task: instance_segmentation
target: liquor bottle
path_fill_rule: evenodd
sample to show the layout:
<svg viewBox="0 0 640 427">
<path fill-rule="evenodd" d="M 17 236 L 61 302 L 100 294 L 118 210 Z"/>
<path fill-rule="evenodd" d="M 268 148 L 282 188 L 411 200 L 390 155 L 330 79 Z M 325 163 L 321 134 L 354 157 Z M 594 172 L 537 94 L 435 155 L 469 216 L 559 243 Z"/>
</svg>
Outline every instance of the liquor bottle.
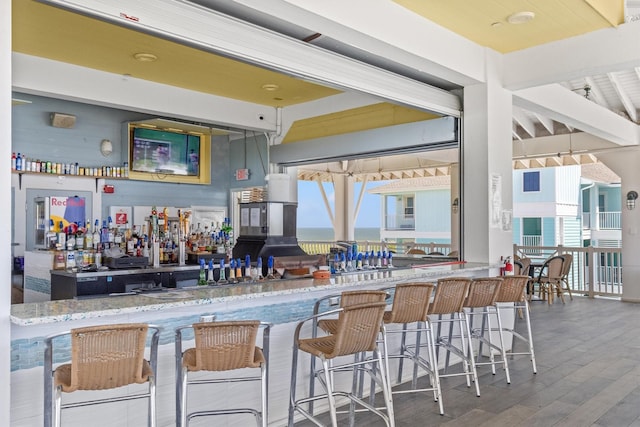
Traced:
<svg viewBox="0 0 640 427">
<path fill-rule="evenodd" d="M 262 257 L 258 257 L 257 264 L 257 280 L 264 280 L 263 273 L 263 266 Z"/>
<path fill-rule="evenodd" d="M 73 251 L 75 248 L 76 240 L 74 234 L 72 234 L 72 227 L 70 223 L 68 227 L 67 226 L 66 246 L 67 251 Z"/>
<path fill-rule="evenodd" d="M 18 153 L 16 159 L 16 169 L 17 171 L 21 171 L 22 169 L 22 160 L 21 155 L 22 154 Z"/>
<path fill-rule="evenodd" d="M 242 267 L 241 259 L 239 258 L 237 258 L 236 263 L 236 280 L 241 281 L 243 280 Z"/>
<path fill-rule="evenodd" d="M 99 221 L 100 220 L 96 219 L 94 225 L 93 237 L 92 241 L 92 245 L 95 250 L 98 250 L 99 247 L 101 242 L 101 235 L 99 225 Z"/>
<path fill-rule="evenodd" d="M 57 239 L 57 235 L 55 231 L 55 227 L 53 219 L 49 219 L 49 229 L 47 232 L 45 240 L 47 249 L 55 249 L 56 247 Z"/>
<path fill-rule="evenodd" d="M 86 222 L 86 232 L 84 238 L 84 249 L 86 250 L 93 249 L 93 234 L 90 228 L 91 224 L 91 222 L 89 218 L 88 218 Z"/>
<path fill-rule="evenodd" d="M 16 169 L 16 158 L 17 160 L 16 153 L 14 152 L 12 153 L 11 162 L 11 169 L 15 171 Z"/>
<path fill-rule="evenodd" d="M 108 217 L 107 234 L 107 240 L 109 244 L 110 247 L 114 245 L 115 241 L 115 232 L 111 216 Z"/>
<path fill-rule="evenodd" d="M 209 261 L 209 265 L 207 277 L 207 282 L 209 283 L 213 283 L 214 281 L 214 268 L 213 259 L 212 257 Z"/>
<path fill-rule="evenodd" d="M 226 276 L 226 268 L 224 258 L 220 260 L 220 270 L 218 284 L 225 284 L 227 283 Z"/>
<path fill-rule="evenodd" d="M 251 267 L 250 255 L 248 253 L 245 257 L 245 266 L 244 275 L 247 281 L 251 281 L 252 280 Z"/>
<path fill-rule="evenodd" d="M 230 266 L 229 279 L 228 278 L 229 283 L 237 283 L 237 281 L 235 277 L 235 259 L 231 258 L 230 262 Z"/>
<path fill-rule="evenodd" d="M 199 273 L 198 286 L 206 285 L 207 283 L 206 277 L 205 274 L 205 261 L 204 259 L 200 259 L 200 268 Z"/>
</svg>

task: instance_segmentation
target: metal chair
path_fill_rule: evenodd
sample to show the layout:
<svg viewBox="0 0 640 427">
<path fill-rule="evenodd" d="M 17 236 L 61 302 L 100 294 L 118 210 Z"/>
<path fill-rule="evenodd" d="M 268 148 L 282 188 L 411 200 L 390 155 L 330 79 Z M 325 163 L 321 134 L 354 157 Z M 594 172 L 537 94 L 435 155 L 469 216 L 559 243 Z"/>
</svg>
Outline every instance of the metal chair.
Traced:
<svg viewBox="0 0 640 427">
<path fill-rule="evenodd" d="M 438 280 L 434 298 L 429 308 L 428 324 L 430 332 L 435 337 L 434 341 L 436 357 L 439 361 L 439 353 L 441 348 L 446 351 L 445 368 L 444 372 L 439 374 L 438 378 L 457 376 L 464 376 L 468 387 L 474 382 L 477 396 L 480 396 L 474 353 L 470 338 L 471 333 L 468 320 L 463 308 L 471 283 L 471 279 L 466 278 L 453 277 Z M 458 356 L 462 363 L 462 372 L 448 373 L 446 368 L 448 367 L 451 354 Z M 442 334 L 442 325 L 449 325 L 448 334 Z M 457 324 L 460 334 L 454 336 L 454 328 Z M 456 338 L 460 341 L 459 345 L 454 344 L 456 340 L 449 337 Z M 434 335 L 434 329 L 437 325 L 437 331 Z M 433 361 L 435 367 L 437 362 Z"/>
<path fill-rule="evenodd" d="M 255 416 L 258 426 L 266 427 L 268 423 L 268 363 L 270 324 L 254 320 L 244 321 L 201 322 L 177 328 L 175 332 L 176 388 L 176 417 L 178 427 L 185 427 L 192 418 L 207 416 L 237 414 L 251 414 Z M 245 408 L 207 410 L 187 413 L 187 385 L 194 385 L 239 382 L 261 381 L 261 409 Z M 260 376 L 241 376 L 211 379 L 188 380 L 188 373 L 198 371 L 216 372 L 237 370 L 247 368 L 260 368 Z M 195 347 L 182 351 L 183 332 L 188 329 L 192 329 L 195 337 Z M 262 328 L 262 348 L 256 347 L 256 340 L 260 328 Z"/>
<path fill-rule="evenodd" d="M 490 328 L 491 331 L 495 331 L 502 332 L 504 342 L 504 334 L 507 333 L 511 334 L 513 338 L 511 351 L 506 352 L 507 357 L 521 355 L 529 355 L 531 359 L 534 375 L 537 371 L 530 318 L 528 298 L 525 297 L 525 290 L 530 279 L 529 276 L 522 275 L 518 276 L 507 276 L 502 278 L 502 282 L 495 304 L 497 318 L 501 317 L 500 313 L 506 310 L 513 310 L 514 312 L 514 328 L 505 327 L 504 324 L 498 326 L 499 330 L 495 328 Z M 517 323 L 515 312 L 523 312 L 526 327 L 526 336 L 516 330 Z M 514 351 L 517 339 L 527 345 L 527 351 L 519 352 Z"/>
<path fill-rule="evenodd" d="M 313 315 L 315 316 L 322 312 L 325 308 L 329 309 L 337 307 L 342 307 L 359 304 L 375 302 L 383 302 L 389 297 L 388 293 L 378 290 L 354 290 L 352 291 L 345 291 L 339 294 L 328 295 L 317 300 L 314 305 Z M 312 338 L 318 337 L 318 331 L 321 330 L 328 334 L 334 334 L 337 330 L 338 318 L 324 318 L 314 317 L 312 320 Z M 313 379 L 317 376 L 318 372 L 316 368 L 316 359 L 312 357 L 310 360 L 310 378 L 313 378 L 309 383 L 309 395 L 312 396 L 315 392 L 315 382 Z M 358 394 L 362 397 L 363 387 L 362 380 L 360 381 Z M 313 414 L 314 401 L 309 401 L 309 412 Z M 355 355 L 354 358 L 360 357 L 360 355 Z"/>
<path fill-rule="evenodd" d="M 313 316 L 298 323 L 294 335 L 294 345 L 292 363 L 289 412 L 288 426 L 293 426 L 295 412 L 297 411 L 317 425 L 323 425 L 303 407 L 313 400 L 328 399 L 331 422 L 333 426 L 337 426 L 336 396 L 347 397 L 349 401 L 377 414 L 382 418 L 387 426 L 395 426 L 390 388 L 385 370 L 386 366 L 377 347 L 377 339 L 382 327 L 382 319 L 386 305 L 384 301 L 346 306 L 332 311 Z M 335 372 L 344 372 L 348 367 L 354 377 L 363 370 L 371 376 L 382 389 L 386 414 L 374 407 L 357 396 L 353 386 L 350 392 L 336 390 L 334 376 Z M 300 351 L 321 359 L 323 367 L 323 375 L 317 376 L 326 392 L 321 395 L 313 395 L 300 399 L 296 399 L 297 368 Z M 301 338 L 301 332 L 304 325 L 315 318 L 338 313 L 337 327 L 334 334 L 320 337 Z M 341 356 L 353 355 L 372 352 L 372 358 L 359 358 L 350 363 L 335 365 L 330 362 Z M 374 369 L 377 364 L 379 377 Z"/>
<path fill-rule="evenodd" d="M 510 376 L 502 330 L 502 325 L 500 316 L 496 315 L 497 328 L 499 345 L 494 344 L 491 334 L 492 328 L 490 314 L 497 314 L 495 306 L 501 287 L 503 280 L 501 276 L 494 278 L 479 278 L 473 279 L 470 286 L 469 293 L 465 301 L 464 306 L 466 310 L 466 314 L 469 319 L 471 333 L 470 337 L 479 341 L 478 352 L 476 366 L 490 365 L 492 370 L 492 375 L 496 374 L 495 364 L 502 364 L 504 369 L 507 383 L 510 383 Z M 487 347 L 489 362 L 481 362 L 484 343 Z M 481 323 L 480 327 L 474 328 L 473 322 L 476 317 L 480 317 Z M 500 353 L 500 360 L 496 361 L 496 352 Z"/>
<path fill-rule="evenodd" d="M 148 426 L 156 427 L 156 382 L 158 341 L 160 328 L 153 325 L 134 323 L 75 328 L 70 331 L 55 334 L 45 338 L 44 385 L 44 427 L 60 426 L 62 409 L 145 398 L 149 398 L 148 411 Z M 65 404 L 62 404 L 62 393 L 69 393 L 81 390 L 104 390 L 117 388 L 131 384 L 148 384 L 148 392 Z M 53 368 L 54 350 L 55 343 L 64 336 L 71 337 L 71 362 Z M 149 328 L 152 330 L 149 360 L 145 359 L 145 348 Z"/>
<path fill-rule="evenodd" d="M 429 330 L 426 325 L 432 293 L 435 286 L 431 283 L 406 283 L 396 285 L 391 310 L 384 313 L 383 321 L 385 325 L 400 324 L 403 329 L 393 330 L 385 328 L 385 341 L 389 333 L 401 333 L 400 349 L 397 354 L 388 353 L 385 358 L 386 363 L 390 359 L 399 359 L 397 382 L 401 384 L 404 358 L 410 360 L 413 364 L 412 389 L 396 390 L 391 392 L 394 394 L 415 393 L 415 392 L 430 391 L 434 392 L 434 401 L 439 403 L 440 413 L 444 414 L 437 363 L 432 339 L 428 337 L 425 345 L 421 341 L 422 333 Z M 431 387 L 427 388 L 417 388 L 418 367 L 422 369 L 429 375 Z M 415 334 L 414 344 L 407 345 L 407 334 Z M 420 350 L 427 346 L 427 358 L 420 357 Z M 390 377 L 389 367 L 387 366 L 387 371 Z M 394 288 L 386 288 L 390 290 Z"/>
</svg>

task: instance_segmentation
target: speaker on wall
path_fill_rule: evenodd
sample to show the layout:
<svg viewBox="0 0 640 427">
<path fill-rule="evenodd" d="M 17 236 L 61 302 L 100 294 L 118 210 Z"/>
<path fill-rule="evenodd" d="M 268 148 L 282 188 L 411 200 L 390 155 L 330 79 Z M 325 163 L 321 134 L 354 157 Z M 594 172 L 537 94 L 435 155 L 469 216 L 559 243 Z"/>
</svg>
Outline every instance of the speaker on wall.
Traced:
<svg viewBox="0 0 640 427">
<path fill-rule="evenodd" d="M 68 114 L 58 113 L 53 112 L 50 116 L 51 120 L 51 124 L 53 127 L 64 128 L 73 128 L 75 124 L 76 120 L 76 116 Z"/>
</svg>

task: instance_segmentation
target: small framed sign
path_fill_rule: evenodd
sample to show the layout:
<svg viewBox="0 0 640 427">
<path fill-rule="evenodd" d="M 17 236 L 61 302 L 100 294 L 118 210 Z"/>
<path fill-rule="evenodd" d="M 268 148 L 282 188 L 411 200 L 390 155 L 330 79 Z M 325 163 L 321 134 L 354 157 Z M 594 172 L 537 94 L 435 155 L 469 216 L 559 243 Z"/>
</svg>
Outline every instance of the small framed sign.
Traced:
<svg viewBox="0 0 640 427">
<path fill-rule="evenodd" d="M 249 169 L 243 168 L 245 169 L 237 169 L 235 172 L 235 177 L 237 181 L 239 181 L 248 180 L 250 174 Z"/>
</svg>

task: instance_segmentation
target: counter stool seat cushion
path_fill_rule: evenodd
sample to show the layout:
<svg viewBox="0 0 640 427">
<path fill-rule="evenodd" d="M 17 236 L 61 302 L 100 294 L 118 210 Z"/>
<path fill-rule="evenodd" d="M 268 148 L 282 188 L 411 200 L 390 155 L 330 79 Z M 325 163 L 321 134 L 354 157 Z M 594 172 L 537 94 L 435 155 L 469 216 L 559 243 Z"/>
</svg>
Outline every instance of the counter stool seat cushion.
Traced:
<svg viewBox="0 0 640 427">
<path fill-rule="evenodd" d="M 116 384 L 116 378 L 114 377 L 101 384 L 96 383 L 95 385 L 89 388 L 76 388 L 72 387 L 72 364 L 65 364 L 57 367 L 54 373 L 54 384 L 56 387 L 60 386 L 63 392 L 72 392 L 78 390 L 101 390 L 119 387 L 127 384 Z M 142 360 L 142 375 L 134 382 L 139 384 L 146 383 L 151 375 L 153 374 L 150 364 L 147 360 Z"/>
</svg>

